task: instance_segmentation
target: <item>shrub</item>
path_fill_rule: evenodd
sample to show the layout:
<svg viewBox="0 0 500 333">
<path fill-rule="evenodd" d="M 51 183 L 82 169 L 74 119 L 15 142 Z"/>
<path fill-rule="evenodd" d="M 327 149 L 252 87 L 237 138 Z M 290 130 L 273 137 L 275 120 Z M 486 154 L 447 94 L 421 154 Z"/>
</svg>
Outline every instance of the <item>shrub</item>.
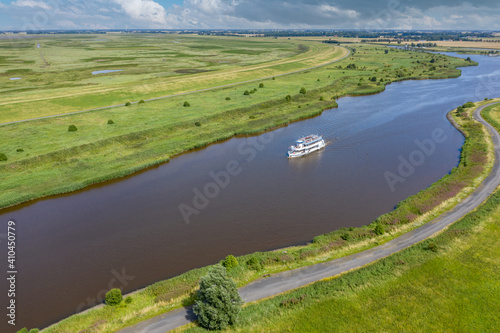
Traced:
<svg viewBox="0 0 500 333">
<path fill-rule="evenodd" d="M 141 100 L 137 103 L 139 104 L 143 104 L 146 102 L 143 100 Z"/>
<path fill-rule="evenodd" d="M 77 127 L 74 125 L 70 125 L 68 128 L 68 132 L 75 132 L 77 131 Z"/>
<path fill-rule="evenodd" d="M 222 264 L 228 271 L 230 270 L 238 265 L 237 259 L 232 255 L 228 255 L 225 260 L 224 260 Z"/>
<path fill-rule="evenodd" d="M 185 107 L 189 107 L 190 105 L 190 103 L 186 101 L 185 101 L 183 105 Z"/>
<path fill-rule="evenodd" d="M 280 306 L 285 307 L 290 307 L 298 304 L 302 302 L 307 296 L 307 294 L 304 294 L 297 298 L 293 297 L 295 298 L 286 299 L 281 302 L 280 301 Z"/>
<path fill-rule="evenodd" d="M 247 267 L 252 270 L 259 271 L 262 269 L 262 265 L 259 259 L 253 257 L 249 259 L 246 264 L 247 264 Z"/>
<path fill-rule="evenodd" d="M 108 120 L 107 124 L 110 125 L 114 124 L 114 121 L 112 120 Z"/>
<path fill-rule="evenodd" d="M 25 327 L 20 330 L 16 332 L 19 333 L 38 333 L 39 331 L 40 330 L 36 328 L 29 330 Z"/>
<path fill-rule="evenodd" d="M 123 298 L 122 294 L 120 289 L 116 288 L 114 288 L 107 292 L 105 296 L 105 303 L 110 306 L 115 306 L 121 303 Z"/>
<path fill-rule="evenodd" d="M 470 102 L 465 103 L 463 106 L 463 108 L 470 108 L 475 106 L 475 105 L 474 103 L 469 101 Z"/>
<path fill-rule="evenodd" d="M 201 278 L 199 290 L 197 294 L 198 298 L 193 308 L 193 312 L 197 315 L 200 326 L 210 330 L 221 330 L 232 324 L 236 323 L 243 302 L 234 282 L 227 276 L 226 269 L 219 264 L 210 268 L 207 274 Z"/>
<path fill-rule="evenodd" d="M 132 298 L 133 297 L 129 296 L 127 297 L 126 297 L 124 301 L 125 301 L 126 304 L 130 304 L 132 302 Z"/>
<path fill-rule="evenodd" d="M 20 152 L 18 153 L 23 152 L 24 152 L 24 149 L 20 148 L 19 148 L 15 150 L 17 151 L 15 152 Z"/>
<path fill-rule="evenodd" d="M 199 122 L 195 122 L 195 126 L 200 127 L 201 125 L 201 123 Z"/>
<path fill-rule="evenodd" d="M 375 234 L 380 235 L 384 234 L 385 232 L 383 225 L 379 224 L 378 223 L 374 229 Z"/>
<path fill-rule="evenodd" d="M 129 102 L 127 102 L 126 101 L 125 106 L 129 106 L 132 104 Z"/>
<path fill-rule="evenodd" d="M 226 101 L 230 101 L 232 99 L 230 97 L 226 97 L 225 99 Z"/>
<path fill-rule="evenodd" d="M 264 88 L 264 84 L 262 83 L 260 83 L 259 86 L 259 88 Z"/>
<path fill-rule="evenodd" d="M 301 93 L 299 94 L 306 94 L 306 90 L 305 87 L 302 87 L 299 92 Z"/>
<path fill-rule="evenodd" d="M 427 247 L 425 249 L 429 251 L 436 252 L 438 252 L 438 247 L 436 243 L 432 242 L 430 243 L 429 243 Z"/>
<path fill-rule="evenodd" d="M 351 238 L 351 234 L 347 233 L 345 233 L 340 236 L 341 238 L 342 239 L 346 241 L 349 241 Z"/>
<path fill-rule="evenodd" d="M 286 95 L 285 99 L 286 101 L 290 101 L 291 99 L 291 95 Z"/>
<path fill-rule="evenodd" d="M 324 101 L 324 97 L 322 96 L 320 96 L 319 100 L 322 101 Z"/>
<path fill-rule="evenodd" d="M 3 153 L 0 153 L 0 161 L 6 161 L 8 160 L 7 156 Z"/>
<path fill-rule="evenodd" d="M 275 80 L 277 78 L 273 77 L 272 80 Z"/>
<path fill-rule="evenodd" d="M 250 95 L 250 92 L 247 90 L 245 90 L 243 94 L 246 95 Z"/>
<path fill-rule="evenodd" d="M 251 115 L 250 114 L 249 119 L 254 119 L 257 117 L 255 115 Z"/>
</svg>

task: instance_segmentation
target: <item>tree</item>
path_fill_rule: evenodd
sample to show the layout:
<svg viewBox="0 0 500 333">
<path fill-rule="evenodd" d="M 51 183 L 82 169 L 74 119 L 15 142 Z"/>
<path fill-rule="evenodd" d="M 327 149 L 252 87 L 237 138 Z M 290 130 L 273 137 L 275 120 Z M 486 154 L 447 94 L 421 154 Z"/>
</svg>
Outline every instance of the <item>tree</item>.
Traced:
<svg viewBox="0 0 500 333">
<path fill-rule="evenodd" d="M 125 105 L 126 106 L 131 106 L 131 103 L 130 102 L 126 102 Z"/>
<path fill-rule="evenodd" d="M 110 119 L 111 120 L 108 120 L 107 124 L 110 125 L 114 124 L 114 121 Z"/>
<path fill-rule="evenodd" d="M 0 153 L 0 161 L 7 161 L 8 159 L 5 153 Z"/>
<path fill-rule="evenodd" d="M 389 50 L 387 48 L 385 51 L 385 54 L 388 54 L 389 52 Z"/>
<path fill-rule="evenodd" d="M 302 87 L 299 92 L 301 93 L 299 94 L 306 94 L 306 90 L 305 87 Z"/>
<path fill-rule="evenodd" d="M 189 107 L 190 105 L 190 103 L 186 101 L 185 101 L 183 105 L 185 107 Z"/>
<path fill-rule="evenodd" d="M 259 88 L 264 88 L 264 84 L 262 83 L 260 83 L 259 86 Z"/>
<path fill-rule="evenodd" d="M 471 62 L 472 61 L 470 57 L 468 57 L 467 56 L 466 61 Z"/>
<path fill-rule="evenodd" d="M 285 99 L 286 101 L 290 101 L 291 99 L 291 95 L 286 95 Z"/>
<path fill-rule="evenodd" d="M 244 93 L 244 95 L 250 95 L 250 92 L 247 90 L 245 90 Z"/>
<path fill-rule="evenodd" d="M 106 293 L 105 298 L 105 302 L 107 305 L 114 306 L 119 305 L 122 301 L 123 297 L 120 289 L 116 288 L 114 288 L 112 289 Z"/>
<path fill-rule="evenodd" d="M 220 330 L 235 323 L 240 312 L 243 302 L 234 282 L 227 276 L 226 269 L 219 264 L 210 268 L 209 272 L 201 278 L 197 301 L 193 308 L 194 313 L 198 316 L 198 321 L 201 326 L 210 330 Z"/>
<path fill-rule="evenodd" d="M 224 260 L 222 264 L 227 270 L 227 271 L 231 271 L 230 270 L 238 265 L 238 262 L 236 258 L 232 255 L 228 255 L 225 260 Z"/>
<path fill-rule="evenodd" d="M 75 132 L 77 131 L 77 127 L 74 125 L 70 125 L 68 128 L 68 132 Z"/>
</svg>

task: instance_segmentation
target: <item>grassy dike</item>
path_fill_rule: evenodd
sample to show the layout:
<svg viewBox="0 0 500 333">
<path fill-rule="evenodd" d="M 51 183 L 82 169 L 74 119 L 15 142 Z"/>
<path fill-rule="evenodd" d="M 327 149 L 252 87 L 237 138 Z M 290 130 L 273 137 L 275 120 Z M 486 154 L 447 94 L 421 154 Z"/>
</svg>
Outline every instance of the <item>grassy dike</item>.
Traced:
<svg viewBox="0 0 500 333">
<path fill-rule="evenodd" d="M 467 136 L 463 147 L 460 165 L 449 174 L 428 188 L 400 203 L 394 211 L 381 217 L 369 225 L 358 228 L 344 228 L 325 235 L 318 236 L 309 245 L 292 247 L 268 252 L 260 252 L 238 257 L 239 265 L 228 273 L 240 287 L 265 275 L 326 261 L 362 251 L 388 241 L 419 226 L 453 207 L 461 199 L 468 195 L 489 172 L 492 164 L 492 147 L 484 128 L 471 119 L 470 114 L 471 108 L 467 108 L 459 114 L 455 111 L 450 114 Z M 70 317 L 44 330 L 44 332 L 75 332 L 92 328 L 92 332 L 112 332 L 139 322 L 181 306 L 193 303 L 195 291 L 200 277 L 206 273 L 208 266 L 190 271 L 174 278 L 156 283 L 132 295 L 133 302 L 119 307 L 103 307 Z M 245 330 L 249 321 L 258 319 L 251 317 L 267 310 L 245 310 L 244 317 L 238 329 Z M 445 193 L 441 202 L 435 201 L 436 193 Z M 377 226 L 382 226 L 384 232 L 378 236 L 375 231 Z M 416 216 L 411 219 L 405 219 L 409 211 Z M 417 211 L 417 207 L 425 207 L 430 210 Z M 456 184 L 460 184 L 461 190 L 457 192 Z M 248 318 L 245 311 L 251 311 Z M 279 301 L 275 301 L 280 311 Z M 258 305 L 249 305 L 248 309 Z M 279 296 L 278 300 L 286 296 Z M 263 331 L 265 326 L 260 326 Z"/>
<path fill-rule="evenodd" d="M 4 208 L 39 198 L 78 190 L 93 184 L 129 175 L 137 171 L 166 162 L 178 154 L 238 135 L 255 134 L 320 114 L 325 110 L 336 106 L 335 99 L 341 96 L 371 94 L 383 91 L 386 84 L 407 79 L 436 79 L 457 77 L 461 74 L 457 67 L 476 64 L 462 59 L 411 51 L 391 50 L 386 54 L 384 48 L 367 45 L 356 45 L 356 51 L 348 58 L 337 63 L 282 77 L 243 84 L 233 87 L 202 92 L 139 104 L 73 115 L 2 126 L 0 133 L 0 152 L 6 155 L 8 161 L 0 161 L 0 207 Z M 68 132 L 68 125 L 76 125 L 78 132 Z M 300 87 L 306 87 L 307 94 L 299 94 Z M 190 101 L 190 107 L 183 107 L 185 101 Z M 114 125 L 107 125 L 108 120 L 113 120 Z"/>
</svg>

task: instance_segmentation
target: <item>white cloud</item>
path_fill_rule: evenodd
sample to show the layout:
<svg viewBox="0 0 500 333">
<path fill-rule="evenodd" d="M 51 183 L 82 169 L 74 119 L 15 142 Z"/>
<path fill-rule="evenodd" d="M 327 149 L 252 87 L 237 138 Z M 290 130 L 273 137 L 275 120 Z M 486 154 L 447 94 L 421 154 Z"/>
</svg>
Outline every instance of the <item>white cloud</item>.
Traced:
<svg viewBox="0 0 500 333">
<path fill-rule="evenodd" d="M 20 7 L 25 7 L 36 8 L 36 7 L 44 9 L 51 9 L 51 7 L 45 3 L 41 1 L 23 0 L 18 0 L 16 1 L 11 3 L 12 5 Z"/>
<path fill-rule="evenodd" d="M 135 20 L 154 23 L 164 25 L 166 24 L 166 12 L 165 8 L 158 3 L 154 1 L 150 0 L 113 0 L 113 2 L 120 5 L 123 11 Z"/>
</svg>

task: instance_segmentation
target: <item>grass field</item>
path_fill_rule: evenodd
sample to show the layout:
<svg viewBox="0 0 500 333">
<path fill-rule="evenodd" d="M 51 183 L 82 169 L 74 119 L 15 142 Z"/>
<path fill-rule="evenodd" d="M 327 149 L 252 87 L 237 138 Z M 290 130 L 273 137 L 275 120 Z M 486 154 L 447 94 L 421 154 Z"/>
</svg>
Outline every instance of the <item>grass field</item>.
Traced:
<svg viewBox="0 0 500 333">
<path fill-rule="evenodd" d="M 340 96 L 374 93 L 383 91 L 385 84 L 406 79 L 442 78 L 455 77 L 461 73 L 456 67 L 474 64 L 457 58 L 391 49 L 386 55 L 384 47 L 356 45 L 356 52 L 341 62 L 286 76 L 267 79 L 226 88 L 206 91 L 133 105 L 78 114 L 2 126 L 0 134 L 0 152 L 6 155 L 9 160 L 0 162 L 0 207 L 5 207 L 45 196 L 73 191 L 98 182 L 124 176 L 147 167 L 161 163 L 182 152 L 232 137 L 236 134 L 250 134 L 283 125 L 293 121 L 316 115 L 336 105 L 334 99 Z M 81 98 L 86 98 L 94 106 L 109 101 L 107 94 L 88 97 L 75 96 L 57 100 L 61 107 L 72 109 L 81 106 Z M 313 50 L 317 44 L 321 60 L 325 53 L 334 58 L 342 54 L 341 49 L 319 43 L 311 43 L 308 50 Z M 302 67 L 293 62 L 274 66 L 279 71 L 288 71 Z M 44 110 L 39 101 L 31 101 L 21 108 L 32 110 L 39 115 L 37 110 Z M 2 114 L 18 114 L 4 104 Z M 134 100 L 134 96 L 125 94 L 120 101 Z M 69 125 L 76 125 L 78 132 L 68 132 Z M 298 94 L 301 87 L 307 88 L 307 94 Z M 316 65 L 318 61 L 313 59 L 306 66 Z M 108 120 L 113 120 L 114 125 L 107 125 Z M 286 101 L 285 96 L 290 95 L 292 100 Z M 183 107 L 185 101 L 190 103 L 189 107 Z M 243 95 L 246 90 L 253 93 Z M 49 100 L 52 104 L 58 98 Z"/>
<path fill-rule="evenodd" d="M 415 228 L 448 210 L 472 190 L 488 171 L 492 160 L 490 153 L 487 161 L 480 161 L 483 166 L 483 173 L 474 173 L 478 163 L 463 157 L 460 165 L 452 173 L 429 188 L 406 200 L 393 212 L 382 217 L 385 233 L 377 236 L 373 231 L 378 222 L 359 228 L 344 228 L 315 238 L 310 245 L 291 247 L 275 251 L 254 253 L 238 257 L 239 265 L 228 273 L 240 287 L 264 275 L 292 269 L 346 256 L 381 244 Z M 188 271 L 177 277 L 156 283 L 133 295 L 133 303 L 117 308 L 106 307 L 89 311 L 83 314 L 73 316 L 49 328 L 47 332 L 56 332 L 78 331 L 92 327 L 97 323 L 101 323 L 98 328 L 94 328 L 95 332 L 114 331 L 170 310 L 193 302 L 192 291 L 196 289 L 199 280 L 206 272 L 208 267 Z M 470 112 L 465 112 L 454 117 L 468 135 L 463 150 L 463 156 L 473 156 L 479 151 L 485 150 L 487 139 L 480 127 L 472 126 L 474 122 L 470 117 Z M 410 221 L 402 219 L 396 224 L 392 222 L 398 214 L 405 216 L 408 210 L 415 206 L 415 202 L 422 202 L 436 206 L 431 210 Z M 446 193 L 450 182 L 461 182 L 466 187 L 445 202 L 434 203 L 435 191 Z M 246 264 L 251 260 L 258 262 L 258 267 Z M 468 178 L 469 174 L 474 174 L 475 179 Z"/>
<path fill-rule="evenodd" d="M 333 60 L 344 51 L 324 44 L 299 41 L 247 38 L 229 38 L 165 35 L 138 35 L 108 36 L 91 35 L 87 36 L 74 36 L 44 37 L 34 40 L 0 40 L 0 78 L 1 106 L 0 123 L 49 115 L 113 105 L 202 89 L 275 75 L 320 65 Z M 117 72 L 92 75 L 93 70 L 122 70 Z M 22 80 L 9 80 L 16 77 Z"/>
<path fill-rule="evenodd" d="M 439 235 L 366 267 L 333 279 L 329 279 L 261 302 L 255 302 L 245 307 L 241 314 L 239 323 L 227 331 L 246 332 L 435 332 L 498 332 L 500 328 L 498 311 L 500 307 L 500 206 L 500 191 L 496 191 L 483 205 L 454 224 Z M 484 111 L 490 113 L 496 127 L 500 129 L 500 105 Z M 192 324 L 187 328 L 181 328 L 176 331 L 191 332 L 205 332 Z"/>
</svg>

